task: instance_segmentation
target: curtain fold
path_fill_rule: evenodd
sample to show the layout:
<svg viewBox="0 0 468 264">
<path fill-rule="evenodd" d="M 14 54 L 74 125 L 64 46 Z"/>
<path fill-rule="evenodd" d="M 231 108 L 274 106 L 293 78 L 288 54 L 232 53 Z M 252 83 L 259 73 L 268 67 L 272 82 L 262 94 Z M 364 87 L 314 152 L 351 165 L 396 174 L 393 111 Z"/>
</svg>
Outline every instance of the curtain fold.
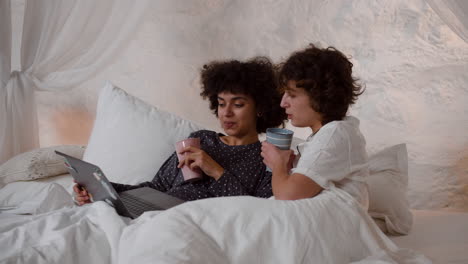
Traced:
<svg viewBox="0 0 468 264">
<path fill-rule="evenodd" d="M 124 48 L 144 16 L 148 0 L 66 0 L 26 0 L 21 49 L 21 71 L 10 73 L 10 67 L 2 66 L 0 74 L 2 83 L 0 87 L 0 94 L 2 101 L 0 120 L 0 154 L 0 164 L 17 154 L 38 147 L 39 143 L 36 104 L 33 93 L 37 90 L 60 91 L 72 89 L 97 74 L 116 57 L 117 53 Z M 11 15 L 9 10 L 8 17 L 2 15 L 0 22 L 9 21 L 8 25 L 1 23 L 0 28 L 2 34 L 11 40 Z M 0 42 L 0 56 L 4 54 L 9 65 L 11 64 L 11 46 Z M 2 13 L 9 0 L 0 0 Z"/>
<path fill-rule="evenodd" d="M 466 42 L 468 42 L 468 1 L 464 0 L 425 0 L 429 5 L 446 24 L 461 38 Z"/>
<path fill-rule="evenodd" d="M 0 88 L 5 87 L 10 75 L 11 69 L 11 34 L 12 27 L 11 26 L 11 0 L 0 0 Z"/>
<path fill-rule="evenodd" d="M 0 164 L 10 158 L 19 153 L 26 151 L 39 145 L 38 127 L 34 89 L 30 82 L 24 75 L 17 71 L 11 73 L 8 83 L 5 88 L 0 92 L 0 96 L 4 101 L 5 110 L 0 117 L 0 126 L 4 129 L 1 129 L 0 141 L 1 145 L 0 154 Z"/>
</svg>

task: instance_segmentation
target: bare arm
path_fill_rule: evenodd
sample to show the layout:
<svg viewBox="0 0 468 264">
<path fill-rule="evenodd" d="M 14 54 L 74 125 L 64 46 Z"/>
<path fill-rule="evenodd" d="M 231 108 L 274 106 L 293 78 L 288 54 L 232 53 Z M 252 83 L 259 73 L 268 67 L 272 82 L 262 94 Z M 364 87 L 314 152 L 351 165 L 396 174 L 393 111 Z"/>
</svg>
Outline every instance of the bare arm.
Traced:
<svg viewBox="0 0 468 264">
<path fill-rule="evenodd" d="M 285 200 L 294 200 L 313 197 L 321 192 L 323 188 L 310 178 L 302 174 L 296 173 L 290 175 L 288 165 L 291 155 L 291 151 L 289 150 L 283 151 L 278 149 L 270 143 L 264 142 L 262 145 L 262 156 L 266 165 L 271 168 L 273 172 L 272 179 L 272 187 L 273 193 L 276 199 Z"/>
<path fill-rule="evenodd" d="M 296 173 L 290 175 L 282 173 L 277 173 L 273 171 L 272 183 L 272 187 L 273 193 L 276 199 L 283 200 L 294 200 L 308 198 L 313 197 L 320 193 L 324 189 L 314 181 L 308 177 L 302 174 Z"/>
</svg>

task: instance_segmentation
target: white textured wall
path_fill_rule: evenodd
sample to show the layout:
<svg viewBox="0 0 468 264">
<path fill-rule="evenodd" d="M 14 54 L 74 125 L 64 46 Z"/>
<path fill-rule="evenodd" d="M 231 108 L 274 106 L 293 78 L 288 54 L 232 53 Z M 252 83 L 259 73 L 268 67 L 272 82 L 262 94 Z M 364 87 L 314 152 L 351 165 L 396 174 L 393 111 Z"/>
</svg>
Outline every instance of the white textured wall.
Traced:
<svg viewBox="0 0 468 264">
<path fill-rule="evenodd" d="M 66 143 L 86 143 L 95 113 L 97 95 L 106 78 L 140 98 L 212 129 L 218 130 L 217 122 L 208 109 L 208 104 L 199 97 L 198 70 L 207 60 L 232 58 L 243 59 L 258 55 L 266 55 L 278 62 L 292 52 L 312 42 L 335 46 L 352 57 L 356 75 L 366 84 L 367 90 L 351 112 L 362 120 L 362 130 L 367 139 L 369 152 L 374 152 L 390 145 L 403 142 L 408 144 L 410 163 L 410 184 L 409 195 L 413 208 L 434 208 L 451 207 L 468 209 L 468 44 L 459 39 L 439 18 L 423 0 L 363 1 L 298 1 L 272 0 L 268 1 L 165 0 L 153 2 L 147 18 L 126 52 L 112 65 L 97 77 L 71 92 L 59 94 L 38 93 L 41 144 L 45 146 Z M 297 136 L 305 138 L 310 131 L 304 129 L 295 131 Z"/>
</svg>

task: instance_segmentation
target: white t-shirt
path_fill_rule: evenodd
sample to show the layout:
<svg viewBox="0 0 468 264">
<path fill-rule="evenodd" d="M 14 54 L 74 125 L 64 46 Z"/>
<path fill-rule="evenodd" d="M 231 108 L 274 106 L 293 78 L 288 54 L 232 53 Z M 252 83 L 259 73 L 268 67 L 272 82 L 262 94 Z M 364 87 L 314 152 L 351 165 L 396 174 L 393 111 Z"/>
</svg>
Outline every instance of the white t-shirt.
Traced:
<svg viewBox="0 0 468 264">
<path fill-rule="evenodd" d="M 307 141 L 298 145 L 298 150 L 300 157 L 295 168 L 292 169 L 292 173 L 299 173 L 305 175 L 313 180 L 324 189 L 330 189 L 330 187 L 335 186 L 345 191 L 355 198 L 364 208 L 368 209 L 368 193 L 366 179 L 369 174 L 368 165 L 367 163 L 368 159 L 365 144 L 365 140 L 359 129 L 359 119 L 349 116 L 340 121 L 335 121 L 328 123 L 319 129 L 319 131 L 309 137 Z"/>
</svg>

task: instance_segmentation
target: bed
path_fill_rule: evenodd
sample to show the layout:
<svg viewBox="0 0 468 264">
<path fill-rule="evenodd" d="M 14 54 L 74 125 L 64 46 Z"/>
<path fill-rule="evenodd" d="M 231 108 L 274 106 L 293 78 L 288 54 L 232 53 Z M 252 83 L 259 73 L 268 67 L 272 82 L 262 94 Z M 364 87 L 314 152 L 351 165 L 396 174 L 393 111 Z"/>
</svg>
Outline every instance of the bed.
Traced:
<svg viewBox="0 0 468 264">
<path fill-rule="evenodd" d="M 95 124 L 87 146 L 56 146 L 38 149 L 16 156 L 0 167 L 0 263 L 264 263 L 432 263 L 467 263 L 467 247 L 468 213 L 410 210 L 405 194 L 408 181 L 406 144 L 391 146 L 369 156 L 370 175 L 369 179 L 370 203 L 367 212 L 345 193 L 337 189 L 325 191 L 315 198 L 296 201 L 282 201 L 249 197 L 234 197 L 214 198 L 188 202 L 165 211 L 147 212 L 135 220 L 119 216 L 108 204 L 101 202 L 79 207 L 71 199 L 72 178 L 66 172 L 61 159 L 52 153 L 57 150 L 99 165 L 111 181 L 132 184 L 151 179 L 164 160 L 174 150 L 174 143 L 184 138 L 191 132 L 203 127 L 149 105 L 108 82 L 100 94 Z"/>
</svg>

